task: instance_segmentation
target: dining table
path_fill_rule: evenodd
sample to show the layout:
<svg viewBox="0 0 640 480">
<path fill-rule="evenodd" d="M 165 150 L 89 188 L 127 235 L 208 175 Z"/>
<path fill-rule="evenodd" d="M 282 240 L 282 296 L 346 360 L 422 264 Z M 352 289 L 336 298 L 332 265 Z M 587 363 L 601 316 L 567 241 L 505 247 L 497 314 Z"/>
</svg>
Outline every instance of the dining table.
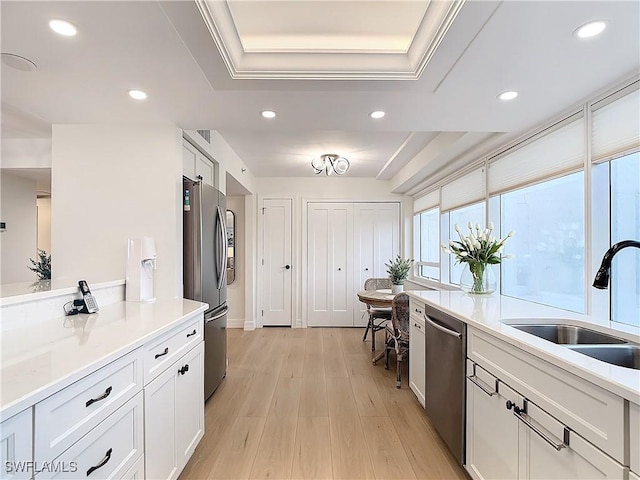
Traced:
<svg viewBox="0 0 640 480">
<path fill-rule="evenodd" d="M 360 291 L 356 294 L 361 302 L 375 307 L 391 307 L 393 299 L 396 294 L 392 293 L 391 289 L 382 289 L 378 290 L 366 290 Z"/>
</svg>

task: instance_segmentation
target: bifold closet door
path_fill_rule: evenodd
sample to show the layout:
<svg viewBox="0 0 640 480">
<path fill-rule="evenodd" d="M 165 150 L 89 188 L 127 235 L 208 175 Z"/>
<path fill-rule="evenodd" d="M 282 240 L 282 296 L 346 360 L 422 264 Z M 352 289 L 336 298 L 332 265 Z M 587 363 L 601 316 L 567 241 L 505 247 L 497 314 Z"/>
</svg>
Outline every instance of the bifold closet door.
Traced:
<svg viewBox="0 0 640 480">
<path fill-rule="evenodd" d="M 354 205 L 354 276 L 353 295 L 364 288 L 365 279 L 373 277 L 382 278 L 388 277 L 386 263 L 398 254 L 400 242 L 400 209 L 398 203 L 359 203 Z M 367 319 L 366 314 L 366 305 L 355 299 L 354 306 L 353 326 L 366 326 Z"/>
<path fill-rule="evenodd" d="M 308 326 L 353 326 L 353 317 L 354 294 L 352 290 L 353 268 L 353 205 L 332 203 L 308 203 L 308 210 Z"/>
</svg>

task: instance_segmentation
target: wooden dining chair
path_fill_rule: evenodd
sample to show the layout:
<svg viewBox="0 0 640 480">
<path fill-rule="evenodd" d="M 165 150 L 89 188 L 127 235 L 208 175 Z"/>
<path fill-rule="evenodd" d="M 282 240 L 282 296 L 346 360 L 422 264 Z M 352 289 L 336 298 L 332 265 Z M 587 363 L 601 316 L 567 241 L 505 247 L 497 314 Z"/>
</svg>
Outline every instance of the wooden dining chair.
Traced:
<svg viewBox="0 0 640 480">
<path fill-rule="evenodd" d="M 372 346 L 371 350 L 375 352 L 376 342 L 376 332 L 384 329 L 386 324 L 391 320 L 391 308 L 379 307 L 374 307 L 368 304 L 367 305 L 368 322 L 363 336 L 362 341 L 366 340 L 369 329 L 372 333 Z M 391 289 L 392 285 L 390 278 L 368 278 L 364 284 L 364 289 L 372 291 L 383 289 Z"/>
<path fill-rule="evenodd" d="M 409 296 L 404 292 L 396 295 L 393 300 L 391 322 L 387 323 L 385 330 L 385 368 L 389 369 L 389 358 L 391 350 L 396 352 L 396 388 L 401 388 L 401 365 L 403 360 L 408 357 L 409 347 Z"/>
</svg>

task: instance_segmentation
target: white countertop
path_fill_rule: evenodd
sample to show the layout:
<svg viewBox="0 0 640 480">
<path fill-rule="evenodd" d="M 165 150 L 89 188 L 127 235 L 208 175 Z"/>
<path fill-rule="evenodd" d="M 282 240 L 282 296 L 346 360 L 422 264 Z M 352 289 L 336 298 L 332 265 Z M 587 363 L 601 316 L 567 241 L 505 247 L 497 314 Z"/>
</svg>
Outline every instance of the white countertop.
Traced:
<svg viewBox="0 0 640 480">
<path fill-rule="evenodd" d="M 149 304 L 121 302 L 104 307 L 96 314 L 84 314 L 45 321 L 35 326 L 15 327 L 1 331 L 0 347 L 0 421 L 7 418 L 138 347 L 152 336 L 163 333 L 187 318 L 206 310 L 207 304 L 183 299 L 172 299 Z"/>
<path fill-rule="evenodd" d="M 640 371 L 609 364 L 513 328 L 508 323 L 540 323 L 540 319 L 548 323 L 560 323 L 585 326 L 591 329 L 611 334 L 640 344 L 640 336 L 636 333 L 630 333 L 633 328 L 625 328 L 626 331 L 611 329 L 609 321 L 604 321 L 588 316 L 495 294 L 489 295 L 470 295 L 460 291 L 417 291 L 406 291 L 411 296 L 428 304 L 472 326 L 482 330 L 517 347 L 635 403 L 640 405 Z"/>
</svg>

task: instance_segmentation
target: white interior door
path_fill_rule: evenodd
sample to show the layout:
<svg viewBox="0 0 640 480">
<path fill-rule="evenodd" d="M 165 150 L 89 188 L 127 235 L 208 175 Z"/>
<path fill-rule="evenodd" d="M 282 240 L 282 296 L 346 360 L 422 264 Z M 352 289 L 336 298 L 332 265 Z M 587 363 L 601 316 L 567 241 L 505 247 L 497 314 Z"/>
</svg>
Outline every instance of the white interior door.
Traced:
<svg viewBox="0 0 640 480">
<path fill-rule="evenodd" d="M 354 205 L 354 273 L 353 296 L 359 291 L 363 289 L 365 280 L 370 277 L 383 278 L 388 276 L 385 264 L 399 253 L 400 237 L 400 212 L 398 203 L 363 203 Z M 365 326 L 367 322 L 366 305 L 354 299 L 353 320 L 353 326 Z"/>
<path fill-rule="evenodd" d="M 373 204 L 376 211 L 374 227 L 374 276 L 377 277 L 388 277 L 386 264 L 400 252 L 400 209 L 398 203 L 379 203 Z"/>
<path fill-rule="evenodd" d="M 362 205 L 357 205 L 354 214 L 354 282 L 353 289 L 354 295 L 359 291 L 364 289 L 364 284 L 367 279 L 375 276 L 374 250 L 375 220 L 375 215 L 374 206 L 364 204 Z M 368 319 L 365 304 L 355 299 L 354 307 L 353 326 L 366 326 Z"/>
<path fill-rule="evenodd" d="M 292 231 L 292 207 L 290 199 L 265 199 L 263 205 L 263 241 L 262 250 L 263 254 L 262 265 L 262 305 L 261 310 L 262 326 L 292 326 L 292 273 L 293 269 L 291 245 Z"/>
<path fill-rule="evenodd" d="M 308 288 L 308 326 L 352 326 L 354 294 L 352 289 L 353 279 L 353 205 L 333 203 L 309 203 L 308 208 L 308 252 L 307 256 Z"/>
</svg>

